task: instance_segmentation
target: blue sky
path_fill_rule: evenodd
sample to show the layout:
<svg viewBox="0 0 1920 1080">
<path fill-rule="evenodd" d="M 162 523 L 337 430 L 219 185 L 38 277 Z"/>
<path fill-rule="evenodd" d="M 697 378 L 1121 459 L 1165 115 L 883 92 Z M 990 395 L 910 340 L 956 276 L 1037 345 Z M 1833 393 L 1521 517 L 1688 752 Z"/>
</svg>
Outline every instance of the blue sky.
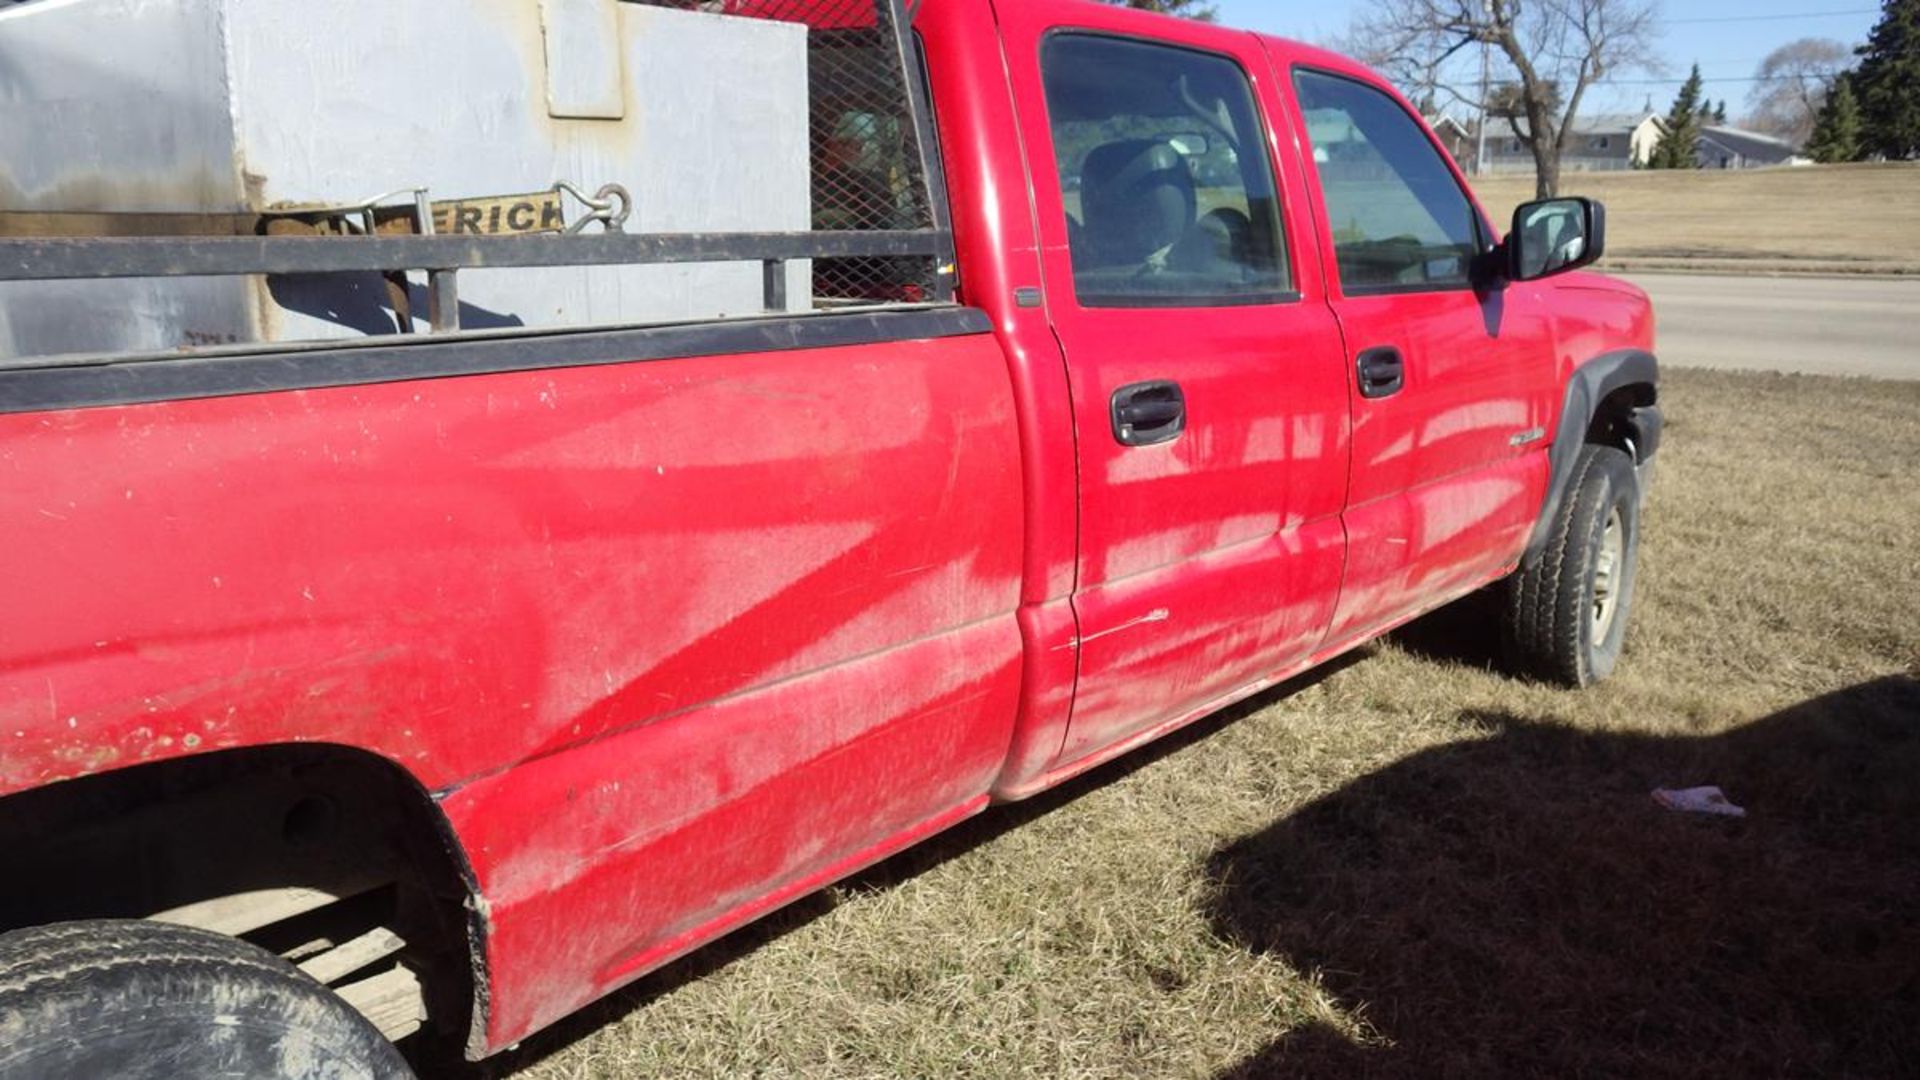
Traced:
<svg viewBox="0 0 1920 1080">
<path fill-rule="evenodd" d="M 1638 110 L 1650 95 L 1654 109 L 1662 111 L 1670 104 L 1691 63 L 1699 61 L 1709 99 L 1726 99 L 1729 115 L 1737 118 L 1745 109 L 1755 67 L 1773 48 L 1802 37 L 1828 37 L 1853 45 L 1863 42 L 1877 18 L 1877 0 L 1669 0 L 1661 5 L 1662 33 L 1657 48 L 1667 67 L 1663 73 L 1631 72 L 1590 92 L 1594 103 L 1582 113 Z M 1344 31 L 1351 16 L 1366 0 L 1215 0 L 1223 23 L 1321 44 Z"/>
</svg>

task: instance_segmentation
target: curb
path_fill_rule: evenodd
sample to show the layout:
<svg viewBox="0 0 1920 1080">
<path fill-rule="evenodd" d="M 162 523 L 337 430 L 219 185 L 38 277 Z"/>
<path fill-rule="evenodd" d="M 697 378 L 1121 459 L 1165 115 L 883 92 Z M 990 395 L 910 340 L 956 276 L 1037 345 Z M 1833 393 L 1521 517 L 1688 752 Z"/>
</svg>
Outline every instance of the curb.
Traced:
<svg viewBox="0 0 1920 1080">
<path fill-rule="evenodd" d="M 1841 266 L 1815 264 L 1803 267 L 1775 265 L 1743 266 L 1737 264 L 1711 263 L 1609 261 L 1603 260 L 1594 269 L 1604 273 L 1628 275 L 1640 274 L 1739 277 L 1802 278 L 1890 281 L 1907 280 L 1920 281 L 1920 266 L 1906 266 L 1887 269 L 1852 269 Z"/>
</svg>

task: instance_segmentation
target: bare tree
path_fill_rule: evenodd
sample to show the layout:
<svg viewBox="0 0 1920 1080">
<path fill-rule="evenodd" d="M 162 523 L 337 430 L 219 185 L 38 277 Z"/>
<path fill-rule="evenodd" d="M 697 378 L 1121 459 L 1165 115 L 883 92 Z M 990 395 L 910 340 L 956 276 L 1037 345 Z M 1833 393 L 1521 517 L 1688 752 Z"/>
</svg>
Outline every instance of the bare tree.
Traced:
<svg viewBox="0 0 1920 1080">
<path fill-rule="evenodd" d="M 1479 112 L 1477 66 L 1462 63 L 1473 56 L 1466 48 L 1480 42 L 1490 47 L 1518 89 L 1518 106 L 1512 118 L 1513 133 L 1533 154 L 1538 197 L 1550 197 L 1558 191 L 1561 158 L 1587 91 L 1596 81 L 1618 72 L 1655 66 L 1651 50 L 1656 28 L 1655 0 L 1369 0 L 1353 23 L 1347 47 L 1410 90 L 1441 93 Z"/>
<path fill-rule="evenodd" d="M 1212 22 L 1217 16 L 1217 10 L 1213 5 L 1202 0 L 1102 0 L 1108 3 L 1143 10 L 1183 16 L 1198 20 Z"/>
<path fill-rule="evenodd" d="M 1839 41 L 1820 38 L 1802 38 L 1775 49 L 1759 64 L 1747 103 L 1751 111 L 1746 123 L 1755 129 L 1782 137 L 1798 146 L 1806 144 L 1835 78 L 1852 64 L 1854 50 Z"/>
</svg>

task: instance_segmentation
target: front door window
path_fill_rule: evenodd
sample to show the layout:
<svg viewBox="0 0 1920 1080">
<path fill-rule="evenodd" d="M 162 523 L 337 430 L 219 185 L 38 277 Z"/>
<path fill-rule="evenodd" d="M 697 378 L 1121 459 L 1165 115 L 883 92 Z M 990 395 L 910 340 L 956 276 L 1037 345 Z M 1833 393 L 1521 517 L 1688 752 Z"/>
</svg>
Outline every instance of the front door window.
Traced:
<svg viewBox="0 0 1920 1080">
<path fill-rule="evenodd" d="M 1388 95 L 1352 79 L 1301 69 L 1295 82 L 1325 200 L 1342 287 L 1346 294 L 1468 287 L 1474 257 L 1480 249 L 1475 212 L 1447 165 L 1416 121 Z"/>
</svg>

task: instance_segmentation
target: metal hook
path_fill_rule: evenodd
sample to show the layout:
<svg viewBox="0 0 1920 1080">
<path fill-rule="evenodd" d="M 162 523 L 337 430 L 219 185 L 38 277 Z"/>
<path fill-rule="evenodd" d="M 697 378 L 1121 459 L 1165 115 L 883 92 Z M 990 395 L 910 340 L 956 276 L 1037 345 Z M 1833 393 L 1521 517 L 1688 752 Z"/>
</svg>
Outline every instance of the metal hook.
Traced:
<svg viewBox="0 0 1920 1080">
<path fill-rule="evenodd" d="M 560 181 L 555 184 L 555 190 L 567 193 L 588 208 L 588 212 L 565 229 L 568 234 L 579 234 L 590 223 L 598 221 L 609 232 L 622 232 L 624 224 L 631 212 L 632 200 L 628 191 L 621 185 L 610 183 L 602 186 L 593 196 L 589 196 L 567 181 Z"/>
</svg>

